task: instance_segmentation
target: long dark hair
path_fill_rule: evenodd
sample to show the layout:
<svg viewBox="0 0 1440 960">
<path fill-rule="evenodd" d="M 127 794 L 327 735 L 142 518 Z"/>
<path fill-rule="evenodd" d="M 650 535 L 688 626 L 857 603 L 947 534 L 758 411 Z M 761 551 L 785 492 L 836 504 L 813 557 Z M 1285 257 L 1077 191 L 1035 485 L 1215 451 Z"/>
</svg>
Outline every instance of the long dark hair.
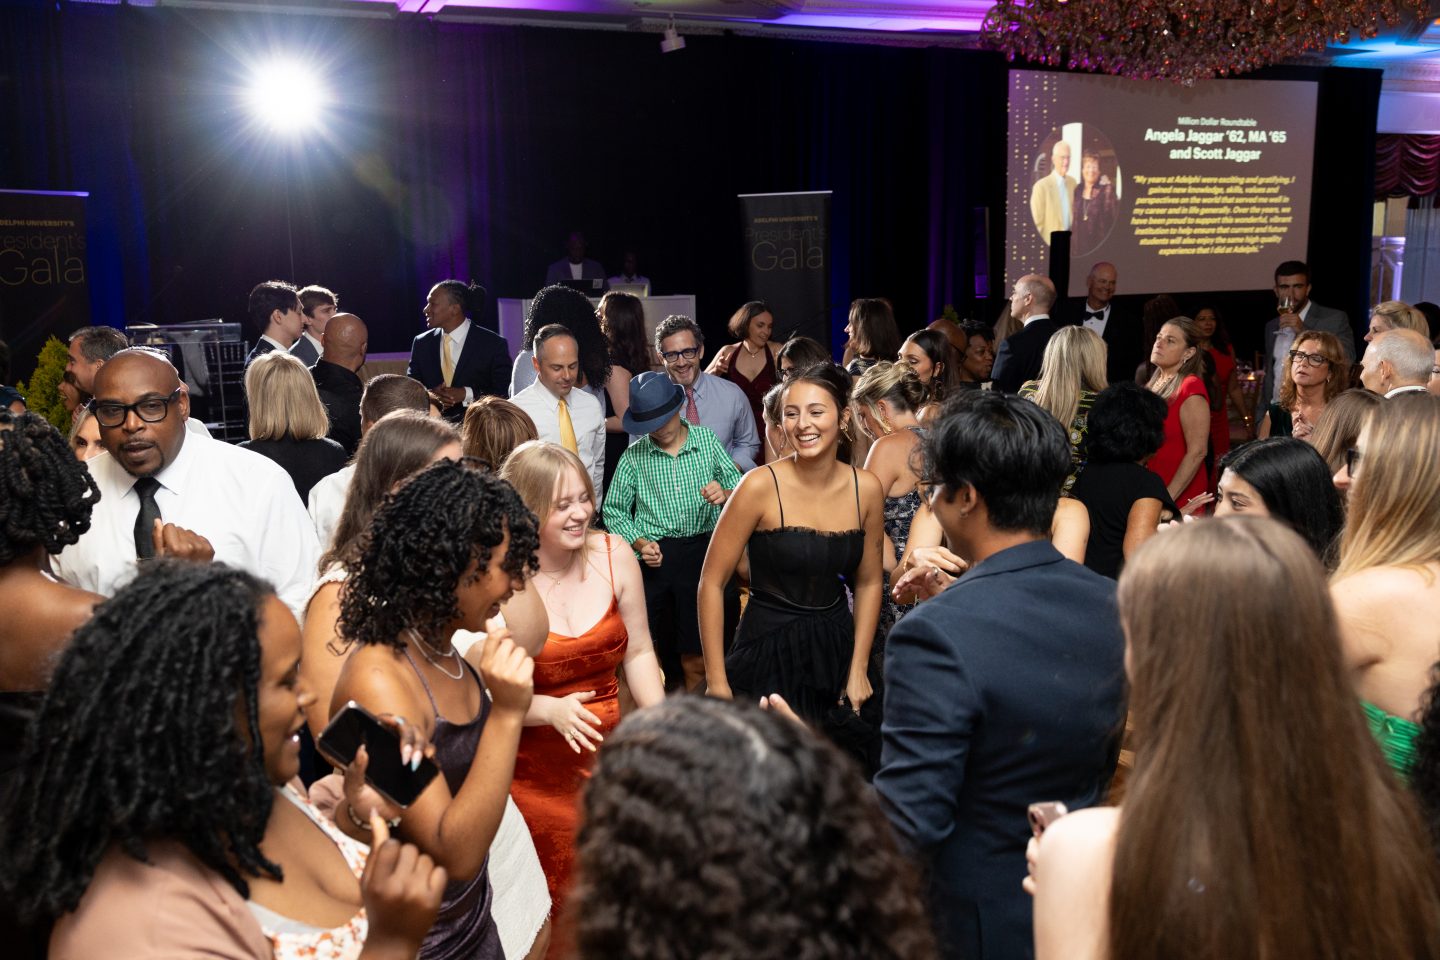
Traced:
<svg viewBox="0 0 1440 960">
<path fill-rule="evenodd" d="M 1119 960 L 1237 957 L 1434 957 L 1440 954 L 1440 876 L 1413 802 L 1389 770 L 1357 706 L 1323 569 L 1308 544 L 1286 526 L 1268 518 L 1229 518 L 1198 523 L 1150 540 L 1127 563 L 1118 585 L 1119 611 L 1129 645 L 1130 711 L 1137 738 L 1135 760 L 1116 839 L 1109 911 L 1109 958 Z"/>
<path fill-rule="evenodd" d="M 558 324 L 570 331 L 577 343 L 580 367 L 585 376 L 587 385 L 600 389 L 608 383 L 611 363 L 609 343 L 601 329 L 596 312 L 586 297 L 577 290 L 560 284 L 543 287 L 533 299 L 524 325 L 523 348 L 532 351 L 536 334 L 547 325 Z"/>
<path fill-rule="evenodd" d="M 724 957 L 769 960 L 824 958 L 831 960 L 930 960 L 936 952 L 912 867 L 898 854 L 890 827 L 854 765 L 826 741 L 794 723 L 750 705 L 683 696 L 630 715 L 608 739 L 584 794 L 584 818 L 577 840 L 578 882 L 574 895 L 579 960 Z"/>
<path fill-rule="evenodd" d="M 612 361 L 628 370 L 634 376 L 650 369 L 650 356 L 645 334 L 645 323 L 642 303 L 638 297 L 618 291 L 608 291 L 602 298 L 598 309 L 600 327 L 607 340 Z"/>
<path fill-rule="evenodd" d="M 0 409 L 0 567 L 7 566 L 39 547 L 51 555 L 75 543 L 90 527 L 92 509 L 100 498 L 98 487 L 85 465 L 78 461 L 64 437 L 40 415 L 31 413 L 14 414 Z"/>
<path fill-rule="evenodd" d="M 857 356 L 877 360 L 894 358 L 898 352 L 901 341 L 890 301 L 883 298 L 858 298 L 852 302 L 848 319 Z"/>
<path fill-rule="evenodd" d="M 1332 566 L 1337 539 L 1344 523 L 1343 505 L 1332 479 L 1332 472 L 1322 457 L 1310 444 L 1292 437 L 1278 437 L 1254 441 L 1231 451 L 1220 460 L 1219 470 L 1231 470 L 1257 490 L 1271 515 L 1289 524 L 1311 547 L 1324 564 Z"/>
<path fill-rule="evenodd" d="M 205 865 L 220 874 L 244 897 L 249 896 L 245 875 L 281 878 L 281 870 L 259 851 L 274 796 L 265 768 L 255 697 L 260 675 L 259 608 L 274 589 L 248 573 L 224 565 L 159 560 L 145 564 L 137 577 L 96 609 L 92 619 L 76 631 L 58 666 L 31 729 L 42 733 L 29 739 L 16 792 L 0 823 L 0 881 L 24 920 L 53 918 L 76 907 L 111 845 L 142 861 L 150 841 L 177 840 Z"/>
<path fill-rule="evenodd" d="M 922 350 L 932 365 L 941 367 L 941 374 L 933 376 L 926 386 L 929 401 L 941 401 L 958 386 L 962 357 L 942 332 L 928 328 L 911 334 L 904 342 L 912 342 Z"/>
<path fill-rule="evenodd" d="M 537 569 L 538 523 L 513 489 L 478 461 L 464 457 L 460 462 L 444 460 L 431 465 L 384 499 L 361 542 L 356 561 L 341 593 L 338 632 L 346 644 L 405 646 L 404 630 L 413 627 L 428 637 L 452 622 L 459 612 L 454 592 L 472 561 L 478 561 L 480 574 L 486 570 L 493 550 L 509 533 L 509 544 L 501 568 L 520 580 Z"/>
</svg>

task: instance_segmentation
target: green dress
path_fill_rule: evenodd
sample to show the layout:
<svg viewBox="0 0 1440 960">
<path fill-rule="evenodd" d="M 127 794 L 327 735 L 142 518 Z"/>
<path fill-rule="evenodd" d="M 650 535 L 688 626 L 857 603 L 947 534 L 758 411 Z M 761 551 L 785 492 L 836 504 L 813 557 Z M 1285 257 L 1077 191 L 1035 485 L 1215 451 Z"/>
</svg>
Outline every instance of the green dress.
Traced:
<svg viewBox="0 0 1440 960">
<path fill-rule="evenodd" d="M 1360 701 L 1372 734 L 1377 740 L 1388 763 L 1402 778 L 1407 779 L 1416 759 L 1415 742 L 1422 728 L 1416 723 L 1388 713 L 1365 701 Z"/>
</svg>

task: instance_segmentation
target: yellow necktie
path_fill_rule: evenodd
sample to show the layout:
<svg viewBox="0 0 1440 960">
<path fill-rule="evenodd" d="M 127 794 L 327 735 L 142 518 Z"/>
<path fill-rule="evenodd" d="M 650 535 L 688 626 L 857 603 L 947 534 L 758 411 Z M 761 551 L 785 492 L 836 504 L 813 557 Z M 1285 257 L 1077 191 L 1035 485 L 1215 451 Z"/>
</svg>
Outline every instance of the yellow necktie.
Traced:
<svg viewBox="0 0 1440 960">
<path fill-rule="evenodd" d="M 566 449 L 578 455 L 578 446 L 575 432 L 566 401 L 562 399 L 558 403 L 558 423 L 560 439 L 560 444 Z"/>
<path fill-rule="evenodd" d="M 450 335 L 442 333 L 442 354 L 441 358 L 442 374 L 444 382 L 447 387 L 452 385 L 455 366 L 452 354 Z"/>
</svg>

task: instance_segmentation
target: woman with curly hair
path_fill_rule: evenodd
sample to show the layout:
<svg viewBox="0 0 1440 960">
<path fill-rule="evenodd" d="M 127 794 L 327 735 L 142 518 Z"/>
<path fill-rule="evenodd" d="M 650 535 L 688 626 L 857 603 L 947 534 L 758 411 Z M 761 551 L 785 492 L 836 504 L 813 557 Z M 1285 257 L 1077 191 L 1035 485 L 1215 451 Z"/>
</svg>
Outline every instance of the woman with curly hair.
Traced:
<svg viewBox="0 0 1440 960">
<path fill-rule="evenodd" d="M 625 431 L 622 419 L 629 408 L 629 385 L 633 377 L 651 369 L 643 305 L 638 296 L 611 290 L 603 295 L 597 310 L 600 327 L 608 346 L 612 367 L 606 386 L 605 405 L 606 450 L 605 469 L 602 481 L 603 488 L 608 489 L 619 460 L 629 443 L 629 434 Z"/>
<path fill-rule="evenodd" d="M 487 630 L 485 681 L 462 657 L 451 642 L 456 630 L 480 631 L 536 566 L 537 537 L 534 518 L 511 488 L 472 460 L 437 462 L 388 496 L 377 512 L 341 597 L 340 633 L 355 648 L 343 667 L 330 703 L 333 712 L 352 699 L 373 712 L 408 717 L 433 744 L 441 774 L 402 815 L 397 833 L 434 858 L 451 876 L 437 920 L 421 947 L 421 959 L 504 957 L 492 914 L 487 858 L 504 813 L 522 721 L 530 702 L 533 662 L 497 623 Z M 362 840 L 365 822 L 348 810 L 335 818 L 347 834 Z"/>
<path fill-rule="evenodd" d="M 545 326 L 556 323 L 566 328 L 576 339 L 582 378 L 578 383 L 604 406 L 608 385 L 611 381 L 612 358 L 610 345 L 602 329 L 596 310 L 582 293 L 564 285 L 556 284 L 541 289 L 530 303 L 523 330 L 523 347 L 517 354 L 513 365 L 509 393 L 512 398 L 535 381 L 534 342 L 537 333 Z M 624 403 L 628 404 L 628 379 L 617 379 L 617 389 L 625 391 Z"/>
<path fill-rule="evenodd" d="M 430 858 L 387 838 L 384 820 L 369 821 L 371 852 L 348 840 L 288 784 L 299 771 L 298 737 L 309 692 L 299 678 L 300 636 L 292 615 L 268 584 L 227 565 L 161 560 L 149 563 L 76 633 L 57 669 L 36 721 L 47 736 L 26 750 L 24 780 L 0 823 L 5 898 L 26 922 L 55 922 L 50 957 L 161 957 L 296 958 L 300 956 L 373 960 L 413 955 L 436 913 L 446 875 Z M 359 756 L 347 781 L 350 802 L 369 809 L 377 797 L 362 784 L 367 756 Z M 419 746 L 412 729 L 403 742 Z"/>
<path fill-rule="evenodd" d="M 1382 401 L 1364 427 L 1335 481 L 1348 485 L 1348 518 L 1340 539 L 1338 565 L 1331 584 L 1344 652 L 1371 728 L 1394 767 L 1403 775 L 1412 763 L 1421 701 L 1436 657 L 1435 624 L 1440 621 L 1440 470 L 1440 398 L 1417 392 Z"/>
<path fill-rule="evenodd" d="M 1373 746 L 1355 702 L 1323 573 L 1310 548 L 1292 530 L 1272 520 L 1259 518 L 1196 523 L 1152 539 L 1138 552 L 1121 577 L 1117 601 L 1127 640 L 1126 669 L 1136 741 L 1135 765 L 1123 805 L 1078 811 L 1056 820 L 1032 846 L 1035 960 L 1208 960 L 1222 958 L 1440 957 L 1440 877 L 1416 810 Z"/>
<path fill-rule="evenodd" d="M 1294 342 L 1275 403 L 1270 404 L 1257 427 L 1256 435 L 1261 438 L 1287 436 L 1307 441 L 1329 402 L 1348 387 L 1350 364 L 1346 361 L 1339 339 L 1326 331 L 1312 330 L 1301 332 Z"/>
<path fill-rule="evenodd" d="M 567 957 L 565 905 L 572 870 L 578 795 L 591 768 L 596 745 L 619 723 L 620 709 L 617 670 L 621 670 L 637 705 L 650 706 L 664 700 L 664 684 L 650 634 L 642 575 L 634 551 L 618 537 L 590 529 L 596 510 L 590 478 L 576 455 L 557 445 L 534 441 L 522 445 L 507 461 L 502 474 L 538 518 L 539 541 L 538 560 L 529 588 L 537 592 L 548 615 L 550 632 L 535 656 L 535 695 L 520 743 L 512 793 L 531 830 L 554 903 L 555 930 L 548 956 Z"/>
<path fill-rule="evenodd" d="M 0 609 L 24 614 L 0 620 L 0 792 L 16 769 L 27 722 L 40 701 L 56 659 L 74 630 L 89 619 L 101 596 L 61 583 L 48 574 L 47 557 L 75 543 L 89 528 L 91 511 L 100 496 L 95 482 L 56 429 L 37 414 L 0 411 Z"/>
<path fill-rule="evenodd" d="M 753 960 L 930 960 L 937 954 L 912 867 L 901 856 L 872 792 L 835 748 L 800 725 L 749 704 L 724 704 L 708 698 L 682 697 L 629 716 L 606 744 L 584 796 L 583 824 L 578 839 L 579 880 L 574 896 L 579 960 L 697 960 L 720 957 Z"/>
</svg>

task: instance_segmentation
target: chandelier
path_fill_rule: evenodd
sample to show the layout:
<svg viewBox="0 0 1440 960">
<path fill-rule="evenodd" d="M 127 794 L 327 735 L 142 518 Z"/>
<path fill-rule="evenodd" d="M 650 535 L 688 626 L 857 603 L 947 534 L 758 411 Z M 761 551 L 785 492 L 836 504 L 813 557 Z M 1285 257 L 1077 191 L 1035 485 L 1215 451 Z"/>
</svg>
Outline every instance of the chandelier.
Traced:
<svg viewBox="0 0 1440 960">
<path fill-rule="evenodd" d="M 1041 64 L 1145 80 L 1162 79 L 1191 84 L 1198 80 L 1241 74 L 1337 43 L 1346 43 L 1353 31 L 1367 40 L 1376 36 L 1382 26 L 1425 17 L 1426 0 L 999 0 L 986 16 L 980 31 L 989 44 L 1006 53 L 1013 61 L 1017 56 Z"/>
</svg>

